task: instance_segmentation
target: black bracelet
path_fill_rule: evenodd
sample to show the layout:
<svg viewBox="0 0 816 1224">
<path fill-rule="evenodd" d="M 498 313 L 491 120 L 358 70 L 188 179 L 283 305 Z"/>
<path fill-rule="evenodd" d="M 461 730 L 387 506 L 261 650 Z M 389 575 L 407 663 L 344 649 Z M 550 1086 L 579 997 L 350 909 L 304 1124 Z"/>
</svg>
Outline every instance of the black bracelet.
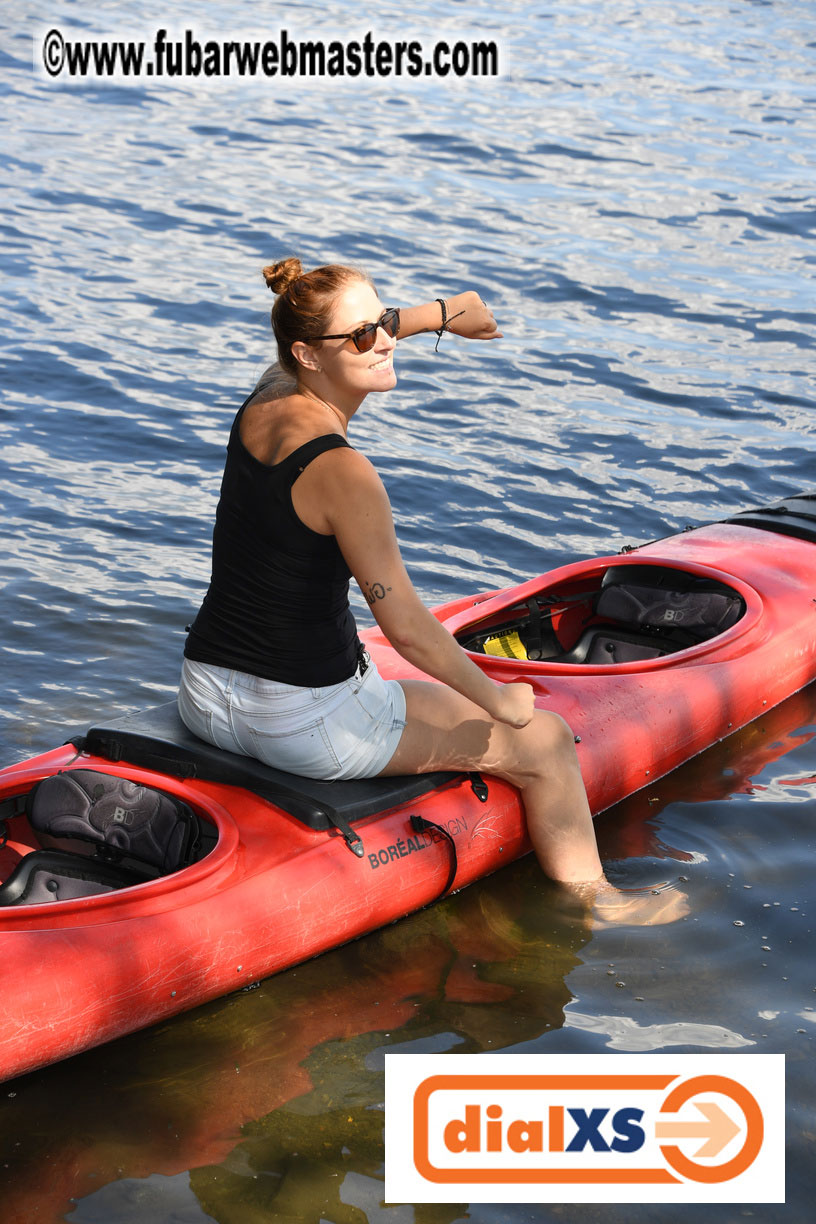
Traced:
<svg viewBox="0 0 816 1224">
<path fill-rule="evenodd" d="M 447 309 L 445 299 L 439 298 L 435 300 L 440 304 L 441 310 L 442 323 L 440 329 L 436 332 L 437 340 L 435 348 L 435 352 L 438 351 L 438 346 L 444 332 L 447 328 Z"/>
<path fill-rule="evenodd" d="M 444 332 L 450 330 L 449 323 L 461 315 L 465 313 L 464 309 L 458 312 L 448 320 L 446 302 L 442 299 L 435 299 L 440 304 L 442 313 L 442 325 L 436 333 L 437 337 L 437 341 L 434 352 L 438 351 L 439 342 Z"/>
</svg>

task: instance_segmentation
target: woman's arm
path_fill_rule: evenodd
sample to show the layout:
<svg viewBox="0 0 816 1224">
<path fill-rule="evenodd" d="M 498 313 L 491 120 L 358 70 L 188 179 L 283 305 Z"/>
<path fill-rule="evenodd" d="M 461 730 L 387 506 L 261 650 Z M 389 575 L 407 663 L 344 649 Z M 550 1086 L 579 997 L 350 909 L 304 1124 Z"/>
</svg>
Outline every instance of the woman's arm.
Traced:
<svg viewBox="0 0 816 1224">
<path fill-rule="evenodd" d="M 405 569 L 396 538 L 390 504 L 384 486 L 369 461 L 357 451 L 341 449 L 330 452 L 330 463 L 320 463 L 323 470 L 320 485 L 325 513 L 339 546 L 382 631 L 401 656 L 424 673 L 450 686 L 486 711 L 494 719 L 518 727 L 526 725 L 533 716 L 534 698 L 531 686 L 521 683 L 497 685 L 473 662 L 447 630 L 421 602 Z M 301 478 L 308 476 L 312 463 Z"/>
<path fill-rule="evenodd" d="M 467 338 L 478 339 L 493 339 L 502 337 L 492 313 L 475 291 L 470 290 L 444 299 L 445 303 L 446 330 Z M 401 308 L 399 338 L 430 332 L 439 332 L 443 323 L 441 302 L 436 301 L 418 306 Z"/>
</svg>

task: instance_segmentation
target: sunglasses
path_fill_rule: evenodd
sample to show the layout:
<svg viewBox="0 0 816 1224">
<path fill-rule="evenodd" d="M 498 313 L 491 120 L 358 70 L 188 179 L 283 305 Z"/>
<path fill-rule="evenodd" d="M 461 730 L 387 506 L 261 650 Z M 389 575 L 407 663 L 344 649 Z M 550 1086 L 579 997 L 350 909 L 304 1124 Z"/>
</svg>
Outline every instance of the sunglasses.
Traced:
<svg viewBox="0 0 816 1224">
<path fill-rule="evenodd" d="M 371 350 L 375 343 L 378 329 L 382 328 L 388 336 L 393 338 L 398 335 L 400 323 L 399 310 L 395 308 L 388 308 L 383 313 L 378 321 L 364 324 L 350 333 L 335 334 L 313 337 L 308 343 L 320 340 L 337 339 L 351 339 L 359 352 L 363 353 Z"/>
</svg>

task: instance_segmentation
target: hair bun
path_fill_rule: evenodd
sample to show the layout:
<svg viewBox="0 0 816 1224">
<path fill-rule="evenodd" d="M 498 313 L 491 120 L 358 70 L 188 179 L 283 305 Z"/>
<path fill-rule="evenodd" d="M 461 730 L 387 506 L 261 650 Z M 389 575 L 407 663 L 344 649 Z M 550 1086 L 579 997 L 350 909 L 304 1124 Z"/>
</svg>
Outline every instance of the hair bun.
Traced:
<svg viewBox="0 0 816 1224">
<path fill-rule="evenodd" d="M 282 294 L 297 280 L 303 275 L 303 268 L 300 260 L 295 257 L 291 257 L 265 267 L 262 270 L 265 281 L 269 289 L 276 294 Z"/>
</svg>

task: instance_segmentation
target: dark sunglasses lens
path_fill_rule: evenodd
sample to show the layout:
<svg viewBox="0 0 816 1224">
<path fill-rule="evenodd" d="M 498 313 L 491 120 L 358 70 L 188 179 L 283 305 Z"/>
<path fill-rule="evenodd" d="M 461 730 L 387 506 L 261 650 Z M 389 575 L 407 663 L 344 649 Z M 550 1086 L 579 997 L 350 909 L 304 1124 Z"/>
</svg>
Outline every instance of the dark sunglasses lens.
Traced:
<svg viewBox="0 0 816 1224">
<path fill-rule="evenodd" d="M 355 331 L 352 336 L 353 341 L 356 347 L 359 352 L 368 352 L 374 345 L 379 324 L 369 323 Z"/>
<path fill-rule="evenodd" d="M 368 352 L 375 344 L 377 330 L 382 327 L 389 337 L 395 337 L 398 331 L 399 323 L 398 312 L 394 309 L 386 310 L 378 323 L 370 323 L 363 326 L 351 335 L 358 352 Z"/>
</svg>

